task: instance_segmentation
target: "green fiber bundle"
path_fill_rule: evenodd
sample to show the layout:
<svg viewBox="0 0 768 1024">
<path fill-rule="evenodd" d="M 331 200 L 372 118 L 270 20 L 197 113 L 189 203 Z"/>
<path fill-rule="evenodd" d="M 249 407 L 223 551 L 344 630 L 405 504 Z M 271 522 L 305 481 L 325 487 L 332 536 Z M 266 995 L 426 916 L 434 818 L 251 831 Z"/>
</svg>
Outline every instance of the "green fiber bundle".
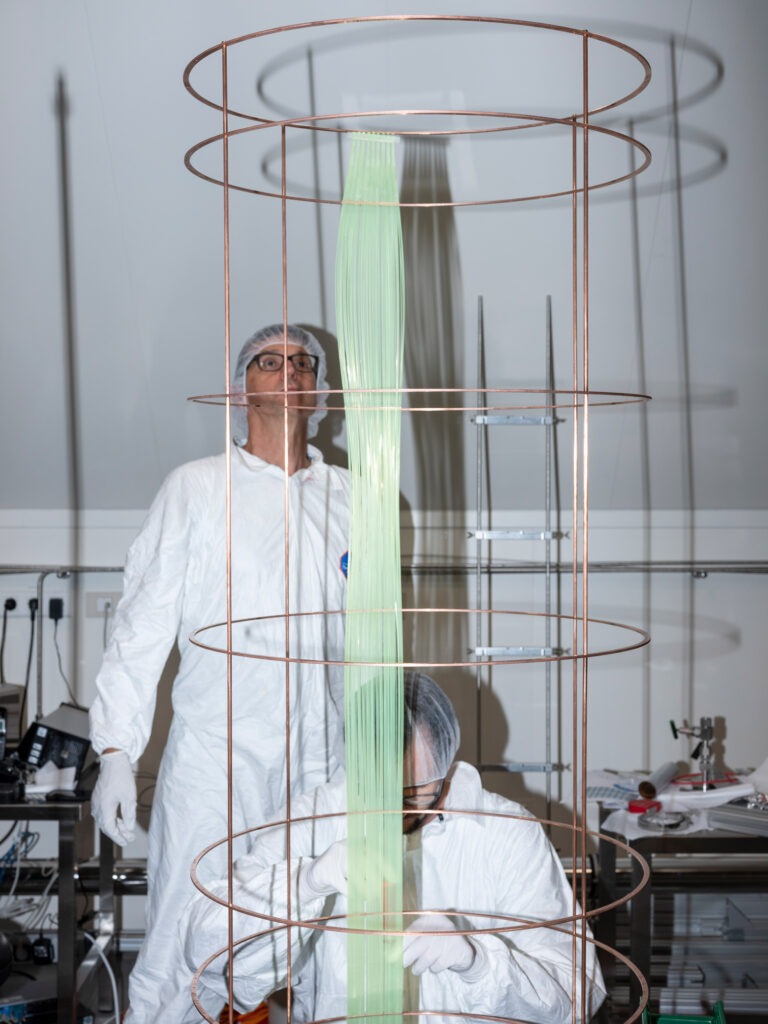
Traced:
<svg viewBox="0 0 768 1024">
<path fill-rule="evenodd" d="M 399 394 L 356 394 L 356 389 L 393 389 L 401 387 L 404 331 L 404 287 L 403 250 L 393 136 L 355 133 L 340 217 L 336 265 L 336 307 L 341 369 L 345 396 L 351 494 L 345 661 L 402 662 L 402 601 L 399 530 L 400 398 Z M 345 673 L 345 707 L 348 822 L 349 926 L 371 930 L 401 930 L 402 886 L 402 815 L 379 812 L 402 810 L 403 713 L 403 668 L 347 666 Z M 389 1024 L 403 1006 L 402 940 L 401 936 L 348 934 L 348 1016 L 366 1015 L 369 1020 Z"/>
</svg>

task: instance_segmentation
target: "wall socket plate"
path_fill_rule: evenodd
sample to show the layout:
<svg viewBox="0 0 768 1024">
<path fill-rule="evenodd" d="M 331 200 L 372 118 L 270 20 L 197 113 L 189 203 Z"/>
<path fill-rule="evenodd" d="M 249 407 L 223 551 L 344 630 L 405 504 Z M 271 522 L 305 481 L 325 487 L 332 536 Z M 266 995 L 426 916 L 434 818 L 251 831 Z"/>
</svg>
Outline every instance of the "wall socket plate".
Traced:
<svg viewBox="0 0 768 1024">
<path fill-rule="evenodd" d="M 91 592 L 86 594 L 85 609 L 86 617 L 91 618 L 103 618 L 106 612 L 108 616 L 114 615 L 117 604 L 122 596 L 121 592 Z"/>
</svg>

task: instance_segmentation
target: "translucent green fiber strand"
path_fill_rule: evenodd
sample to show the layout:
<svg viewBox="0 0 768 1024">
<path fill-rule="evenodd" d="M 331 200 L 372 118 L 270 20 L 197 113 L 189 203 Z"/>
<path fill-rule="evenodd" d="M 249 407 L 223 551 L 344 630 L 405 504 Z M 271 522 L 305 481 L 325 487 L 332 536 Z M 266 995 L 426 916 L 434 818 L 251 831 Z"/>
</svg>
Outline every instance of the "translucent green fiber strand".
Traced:
<svg viewBox="0 0 768 1024">
<path fill-rule="evenodd" d="M 343 385 L 345 389 L 351 494 L 345 661 L 402 663 L 402 600 L 399 531 L 400 394 L 358 393 L 354 390 L 401 387 L 404 331 L 404 287 L 403 250 L 393 136 L 355 133 L 341 211 L 336 260 L 336 314 Z M 348 822 L 349 926 L 369 930 L 400 930 L 402 901 L 402 819 L 400 814 L 364 813 L 402 810 L 403 668 L 347 666 L 345 673 L 345 701 Z M 390 1024 L 403 1007 L 402 940 L 401 936 L 348 934 L 348 1015 Z"/>
</svg>

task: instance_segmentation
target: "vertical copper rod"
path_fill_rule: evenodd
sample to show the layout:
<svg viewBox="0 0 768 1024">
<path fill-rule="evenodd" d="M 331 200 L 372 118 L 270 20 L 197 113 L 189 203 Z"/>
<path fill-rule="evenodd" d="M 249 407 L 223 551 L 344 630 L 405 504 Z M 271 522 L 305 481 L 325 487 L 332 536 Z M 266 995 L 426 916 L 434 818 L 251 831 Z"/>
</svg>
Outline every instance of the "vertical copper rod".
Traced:
<svg viewBox="0 0 768 1024">
<path fill-rule="evenodd" d="M 589 239 L 589 32 L 585 31 L 583 37 L 583 78 L 582 179 L 583 183 L 582 214 L 583 219 L 582 238 L 583 247 L 582 264 L 583 291 L 582 302 L 583 326 L 582 330 L 583 386 L 584 392 L 582 430 L 582 531 L 582 640 L 584 657 L 582 661 L 581 758 L 581 785 L 580 802 L 582 822 L 580 849 L 581 904 L 583 913 L 586 908 L 586 823 L 587 803 L 586 795 L 587 743 L 588 657 L 588 560 L 589 544 L 588 521 L 589 491 Z M 581 1023 L 586 1022 L 586 970 L 587 926 L 586 917 L 581 917 Z"/>
<path fill-rule="evenodd" d="M 225 409 L 225 458 L 226 576 L 227 656 L 227 853 L 228 857 L 227 888 L 228 896 L 229 1024 L 233 1024 L 234 927 L 233 896 L 233 836 L 234 830 L 233 811 L 232 758 L 232 535 L 231 508 L 231 441 L 230 354 L 230 261 L 229 238 L 228 115 L 227 44 L 222 42 L 222 138 L 224 221 L 224 281 Z"/>
<path fill-rule="evenodd" d="M 290 711 L 290 561 L 289 540 L 290 493 L 288 435 L 288 388 L 287 379 L 288 371 L 287 348 L 287 210 L 286 187 L 286 128 L 284 124 L 281 128 L 281 196 L 282 267 L 283 347 L 284 425 L 284 603 L 285 613 L 285 707 L 286 781 L 286 858 L 289 865 L 291 858 L 291 763 L 290 748 L 291 734 Z M 287 958 L 286 986 L 287 992 L 287 1024 L 291 1024 L 292 1004 L 291 985 L 292 981 L 291 930 L 289 925 L 286 930 Z M 286 918 L 291 919 L 291 879 L 289 871 L 286 883 Z"/>
<path fill-rule="evenodd" d="M 572 527 L 571 534 L 573 539 L 572 566 L 572 648 L 574 655 L 578 655 L 578 578 L 577 569 L 578 547 L 578 369 L 578 251 L 577 247 L 578 223 L 577 191 L 578 187 L 576 122 L 574 118 L 572 129 L 572 212 L 572 378 L 573 400 L 572 445 Z M 578 701 L 578 660 L 575 656 L 572 665 L 572 788 L 573 828 L 571 832 L 572 864 L 575 868 L 577 853 L 577 793 L 578 747 L 577 717 Z M 576 960 L 576 924 L 574 920 L 572 931 L 572 1020 L 575 1024 Z M 572 873 L 572 907 L 574 914 L 577 901 L 577 889 L 575 869 Z"/>
<path fill-rule="evenodd" d="M 677 278 L 679 302 L 679 328 L 680 348 L 679 363 L 682 387 L 682 443 L 683 469 L 681 477 L 684 482 L 684 506 L 686 510 L 687 556 L 692 563 L 695 559 L 696 547 L 696 497 L 694 483 L 693 423 L 692 419 L 689 329 L 686 259 L 682 194 L 682 173 L 678 89 L 679 73 L 674 36 L 670 41 L 670 75 L 673 152 L 674 158 L 674 208 L 675 240 L 677 251 Z M 689 721 L 693 720 L 694 704 L 694 683 L 696 664 L 696 650 L 694 630 L 690 629 L 688 635 L 687 660 L 687 686 L 683 695 L 681 714 Z M 686 614 L 690 623 L 695 622 L 695 579 L 692 574 L 688 579 Z"/>
<path fill-rule="evenodd" d="M 483 459 L 485 444 L 485 427 L 478 424 L 476 430 L 476 506 L 477 512 L 476 527 L 479 533 L 482 527 L 483 474 Z M 482 541 L 476 538 L 475 547 L 475 603 L 478 610 L 476 617 L 476 648 L 482 647 L 482 632 L 483 628 L 482 617 L 479 611 L 482 606 L 482 580 L 481 575 Z M 477 314 L 477 381 L 478 395 L 483 384 L 484 344 L 483 295 L 478 295 Z M 478 664 L 476 668 L 476 749 L 477 765 L 482 764 L 482 668 Z M 488 672 L 489 685 L 492 677 Z"/>
</svg>

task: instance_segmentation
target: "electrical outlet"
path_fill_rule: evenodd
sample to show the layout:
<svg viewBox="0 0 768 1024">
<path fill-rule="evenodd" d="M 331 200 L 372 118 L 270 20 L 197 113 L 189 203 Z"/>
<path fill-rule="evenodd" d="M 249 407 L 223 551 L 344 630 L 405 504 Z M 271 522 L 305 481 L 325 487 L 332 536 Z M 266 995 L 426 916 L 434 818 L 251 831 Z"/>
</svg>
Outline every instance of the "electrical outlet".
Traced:
<svg viewBox="0 0 768 1024">
<path fill-rule="evenodd" d="M 122 595 L 118 592 L 86 593 L 86 617 L 93 618 L 103 618 L 105 613 L 109 616 L 114 615 L 116 607 Z"/>
<path fill-rule="evenodd" d="M 8 620 L 17 619 L 24 619 L 29 620 L 30 610 L 28 603 L 28 593 L 22 590 L 20 597 L 17 591 L 17 596 L 11 597 L 5 597 L 4 595 L 0 597 L 0 608 L 3 614 Z M 34 587 L 29 592 L 34 593 Z"/>
</svg>

